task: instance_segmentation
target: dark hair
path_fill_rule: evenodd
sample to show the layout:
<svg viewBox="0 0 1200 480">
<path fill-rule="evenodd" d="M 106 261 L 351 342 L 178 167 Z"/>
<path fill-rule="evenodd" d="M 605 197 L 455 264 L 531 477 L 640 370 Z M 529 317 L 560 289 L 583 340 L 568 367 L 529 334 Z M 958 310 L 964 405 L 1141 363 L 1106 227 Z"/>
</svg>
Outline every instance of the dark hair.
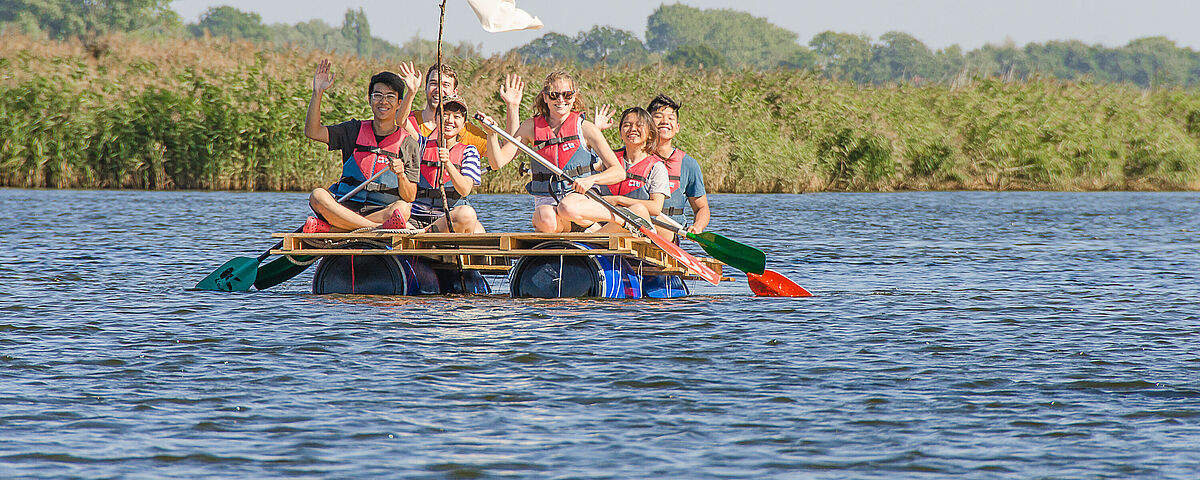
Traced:
<svg viewBox="0 0 1200 480">
<path fill-rule="evenodd" d="M 648 111 L 639 106 L 625 109 L 618 118 L 618 129 L 623 124 L 626 117 L 630 115 L 635 115 L 638 121 L 645 126 L 647 131 L 646 140 L 643 146 L 643 152 L 653 154 L 656 150 L 658 141 L 657 130 L 654 126 L 653 120 Z"/>
<path fill-rule="evenodd" d="M 370 96 L 374 91 L 373 89 L 376 84 L 380 83 L 391 88 L 396 91 L 398 96 L 402 99 L 404 97 L 405 85 L 403 80 L 395 73 L 388 71 L 384 71 L 372 76 L 369 83 L 367 95 Z"/>
<path fill-rule="evenodd" d="M 680 104 L 666 94 L 659 94 L 650 102 L 646 110 L 652 114 L 663 108 L 670 107 L 677 115 L 682 105 Z"/>
</svg>

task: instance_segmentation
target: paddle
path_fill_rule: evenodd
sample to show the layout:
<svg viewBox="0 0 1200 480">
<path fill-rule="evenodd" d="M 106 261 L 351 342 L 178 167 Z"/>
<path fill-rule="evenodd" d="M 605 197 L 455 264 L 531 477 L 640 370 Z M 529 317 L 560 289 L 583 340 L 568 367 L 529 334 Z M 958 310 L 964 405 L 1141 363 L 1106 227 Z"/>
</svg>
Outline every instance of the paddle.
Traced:
<svg viewBox="0 0 1200 480">
<path fill-rule="evenodd" d="M 744 272 L 762 274 L 765 269 L 766 257 L 764 252 L 758 249 L 732 240 L 721 235 L 708 232 L 703 232 L 699 234 L 688 232 L 679 224 L 671 218 L 666 216 L 658 216 L 653 219 L 654 223 L 698 243 L 706 253 L 718 260 Z"/>
<path fill-rule="evenodd" d="M 805 289 L 781 274 L 772 270 L 766 269 L 762 275 L 747 272 L 748 283 L 752 291 L 758 296 L 787 297 L 804 297 L 813 296 L 810 292 Z"/>
<path fill-rule="evenodd" d="M 259 264 L 269 256 L 271 251 L 280 248 L 284 242 L 280 241 L 256 258 L 238 257 L 227 262 L 196 284 L 195 288 L 203 290 L 232 292 L 233 291 L 248 291 L 252 285 L 261 290 L 290 279 L 304 270 L 310 263 L 300 265 L 284 257 L 274 261 L 263 268 L 271 275 L 259 279 Z M 341 203 L 360 192 L 389 169 L 384 168 L 337 200 Z M 399 159 L 399 155 L 374 147 L 367 151 Z M 308 258 L 301 260 L 297 261 L 306 262 Z M 281 261 L 291 267 L 280 264 Z M 302 231 L 298 228 L 293 233 Z"/>
<path fill-rule="evenodd" d="M 717 285 L 720 281 L 720 275 L 678 246 L 654 232 L 652 227 L 649 223 L 625 209 L 615 207 L 596 192 L 589 189 L 587 196 L 604 206 L 611 212 L 626 222 L 627 225 L 632 225 L 655 245 L 684 265 L 688 269 L 713 285 Z M 567 175 L 555 165 L 544 158 L 528 146 L 518 141 L 504 130 L 484 120 L 484 116 L 476 112 L 475 119 L 508 141 L 512 143 L 559 177 L 574 182 L 574 178 Z"/>
</svg>

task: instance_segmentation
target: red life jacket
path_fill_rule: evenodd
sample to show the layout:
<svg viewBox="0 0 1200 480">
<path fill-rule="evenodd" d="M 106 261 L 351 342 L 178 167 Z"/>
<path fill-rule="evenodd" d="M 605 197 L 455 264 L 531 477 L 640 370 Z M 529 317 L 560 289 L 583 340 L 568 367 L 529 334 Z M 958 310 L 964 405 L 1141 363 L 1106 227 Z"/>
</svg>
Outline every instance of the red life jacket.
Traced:
<svg viewBox="0 0 1200 480">
<path fill-rule="evenodd" d="M 686 154 L 682 149 L 675 148 L 667 159 L 663 160 L 664 164 L 667 168 L 670 188 L 672 195 L 680 186 L 682 160 Z"/>
<path fill-rule="evenodd" d="M 655 164 L 662 161 L 661 157 L 652 154 L 630 166 L 625 160 L 626 149 L 622 148 L 614 152 L 619 160 L 626 166 L 626 179 L 616 184 L 604 186 L 611 195 L 619 195 L 642 200 L 649 200 L 648 179 L 651 170 Z"/>
<path fill-rule="evenodd" d="M 330 191 L 336 195 L 344 195 L 382 169 L 389 169 L 389 160 L 387 156 L 377 154 L 369 151 L 376 148 L 399 155 L 402 142 L 408 136 L 403 129 L 399 129 L 378 142 L 370 120 L 361 121 L 352 157 L 344 160 L 342 176 L 341 180 L 330 187 Z M 398 177 L 391 171 L 385 173 L 365 189 L 355 196 L 352 200 L 374 204 L 386 205 L 398 200 Z"/>
<path fill-rule="evenodd" d="M 420 180 L 418 186 L 418 196 L 436 195 L 440 202 L 440 191 L 437 186 L 437 178 L 441 163 L 438 154 L 438 144 L 436 138 L 428 137 L 424 146 L 420 168 Z M 461 172 L 464 152 L 469 144 L 457 143 L 449 149 L 450 162 Z M 443 173 L 442 178 L 448 199 L 456 199 L 462 197 L 455 190 L 449 176 Z"/>
<path fill-rule="evenodd" d="M 541 156 L 554 164 L 568 176 L 578 178 L 592 174 L 593 155 L 587 148 L 586 140 L 582 136 L 583 119 L 580 112 L 571 112 L 564 121 L 557 133 L 550 127 L 546 116 L 535 116 L 534 147 Z M 571 190 L 570 183 L 560 179 L 552 172 L 536 161 L 530 165 L 532 180 L 525 186 L 528 192 L 535 195 L 549 195 L 560 196 Z"/>
</svg>

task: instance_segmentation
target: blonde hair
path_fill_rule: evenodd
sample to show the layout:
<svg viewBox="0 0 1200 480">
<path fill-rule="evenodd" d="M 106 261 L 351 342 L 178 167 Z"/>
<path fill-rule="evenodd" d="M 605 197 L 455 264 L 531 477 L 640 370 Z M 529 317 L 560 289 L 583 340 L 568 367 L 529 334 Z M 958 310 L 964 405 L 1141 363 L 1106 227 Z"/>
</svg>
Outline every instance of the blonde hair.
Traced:
<svg viewBox="0 0 1200 480">
<path fill-rule="evenodd" d="M 560 80 L 565 80 L 571 83 L 571 87 L 574 92 L 572 108 L 573 111 L 582 111 L 586 110 L 586 105 L 578 88 L 577 83 L 573 77 L 565 71 L 555 71 L 548 74 L 544 82 L 543 88 L 536 97 L 534 106 L 536 114 L 540 116 L 549 116 L 549 108 L 545 100 L 544 95 L 553 83 Z"/>
</svg>

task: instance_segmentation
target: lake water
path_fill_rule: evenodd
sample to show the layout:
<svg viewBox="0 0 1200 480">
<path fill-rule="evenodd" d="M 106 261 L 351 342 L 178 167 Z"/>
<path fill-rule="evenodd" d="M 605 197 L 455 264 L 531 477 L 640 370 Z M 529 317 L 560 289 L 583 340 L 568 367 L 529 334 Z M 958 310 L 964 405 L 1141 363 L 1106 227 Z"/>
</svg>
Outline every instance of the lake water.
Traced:
<svg viewBox="0 0 1200 480">
<path fill-rule="evenodd" d="M 765 249 L 771 267 L 816 293 L 813 298 L 754 298 L 742 278 L 716 287 L 693 282 L 693 297 L 673 300 L 515 300 L 504 297 L 382 297 L 309 295 L 309 273 L 267 292 L 229 293 L 190 291 L 195 282 L 231 257 L 256 255 L 273 243 L 268 233 L 295 229 L 307 213 L 303 194 L 0 190 L 0 478 L 877 478 L 1199 478 L 1200 461 L 1200 193 L 999 193 L 985 192 L 710 196 L 715 212 L 711 230 Z M 476 202 L 490 231 L 528 231 L 528 196 L 481 196 Z"/>
</svg>

